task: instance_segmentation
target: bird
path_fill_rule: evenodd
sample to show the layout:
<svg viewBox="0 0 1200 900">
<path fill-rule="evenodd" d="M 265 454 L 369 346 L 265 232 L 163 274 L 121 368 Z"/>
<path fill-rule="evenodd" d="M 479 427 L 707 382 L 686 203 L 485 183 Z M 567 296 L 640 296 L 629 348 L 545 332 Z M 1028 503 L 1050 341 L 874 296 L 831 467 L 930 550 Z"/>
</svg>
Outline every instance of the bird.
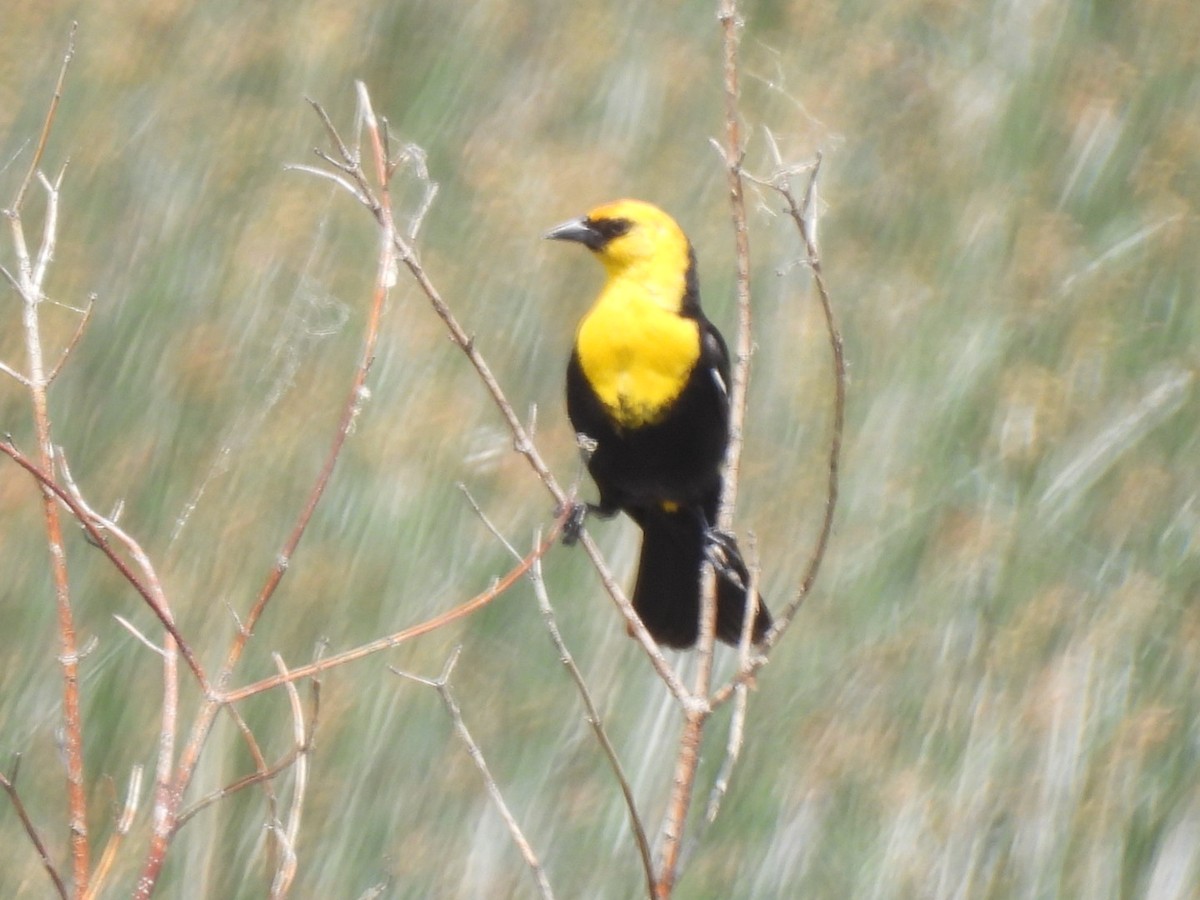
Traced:
<svg viewBox="0 0 1200 900">
<path fill-rule="evenodd" d="M 571 543 L 589 512 L 606 519 L 624 511 L 643 531 L 639 562 L 631 603 L 648 631 L 658 644 L 682 650 L 694 646 L 699 634 L 701 575 L 704 559 L 712 560 L 717 576 L 715 637 L 734 646 L 740 642 L 750 577 L 734 537 L 715 528 L 729 431 L 730 361 L 726 341 L 701 310 L 696 260 L 692 245 L 677 222 L 659 207 L 640 200 L 624 199 L 601 205 L 548 231 L 544 238 L 583 244 L 604 267 L 606 278 L 597 298 L 578 324 L 566 372 L 566 410 L 599 495 L 599 503 L 578 505 L 566 538 Z M 773 623 L 769 612 L 757 594 L 750 640 L 760 643 Z"/>
</svg>

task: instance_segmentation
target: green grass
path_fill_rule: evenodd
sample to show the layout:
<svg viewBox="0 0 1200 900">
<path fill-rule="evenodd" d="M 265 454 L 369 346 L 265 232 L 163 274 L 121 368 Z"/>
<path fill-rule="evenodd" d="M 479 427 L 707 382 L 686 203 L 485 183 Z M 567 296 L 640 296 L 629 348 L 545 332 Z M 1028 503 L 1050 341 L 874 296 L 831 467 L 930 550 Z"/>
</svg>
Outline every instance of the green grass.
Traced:
<svg viewBox="0 0 1200 900">
<path fill-rule="evenodd" d="M 723 814 L 690 852 L 680 897 L 1193 897 L 1200 881 L 1200 794 L 1194 725 L 1200 661 L 1197 389 L 1200 78 L 1192 3 L 968 6 L 941 2 L 799 4 L 759 1 L 744 5 L 743 110 L 751 171 L 768 172 L 764 127 L 797 162 L 823 150 L 821 254 L 846 339 L 851 378 L 840 512 L 823 576 L 752 697 L 747 745 Z M 359 349 L 377 246 L 368 215 L 328 186 L 282 165 L 309 161 L 322 133 L 303 96 L 318 98 L 348 128 L 360 77 L 398 138 L 422 145 L 441 189 L 420 242 L 422 261 L 523 412 L 536 403 L 538 443 L 564 482 L 579 470 L 561 401 L 564 354 L 600 273 L 539 240 L 546 227 L 614 196 L 643 196 L 673 211 L 697 244 L 706 309 L 732 334 L 732 246 L 721 166 L 707 139 L 722 132 L 718 27 L 709 4 L 482 3 L 346 3 L 17 5 L 0 39 L 0 197 L 11 198 L 46 106 L 71 16 L 80 16 L 79 46 L 46 164 L 68 160 L 51 293 L 65 304 L 98 294 L 95 321 L 50 395 L 57 436 L 85 493 L 101 511 L 124 499 L 124 522 L 156 559 L 183 628 L 212 667 L 271 564 L 317 470 Z M 524 583 L 472 620 L 326 677 L 294 897 L 355 896 L 385 880 L 389 897 L 532 896 L 530 880 L 434 694 L 384 667 L 434 676 L 454 644 L 464 645 L 455 684 L 467 721 L 561 897 L 633 897 L 642 881 L 622 804 Z M 524 546 L 552 512 L 478 383 L 416 290 L 403 281 L 391 297 L 367 402 L 326 497 L 241 670 L 246 680 L 272 672 L 271 650 L 300 665 L 323 637 L 335 651 L 417 622 L 480 591 L 510 563 L 454 486 L 463 481 L 508 538 Z M 751 211 L 757 342 L 738 529 L 755 533 L 773 606 L 795 590 L 819 525 L 831 390 L 825 339 L 794 234 L 771 196 L 753 190 Z M 50 581 L 34 488 L 10 463 L 0 469 L 0 762 L 23 753 L 20 790 L 58 860 L 65 858 L 63 781 L 55 744 L 60 696 Z M 99 643 L 83 665 L 93 844 L 101 847 L 132 764 L 152 765 L 160 683 L 156 659 L 112 619 L 118 613 L 154 635 L 152 616 L 74 529 L 67 543 L 80 634 Z M 579 553 L 556 549 L 545 562 L 552 599 L 653 827 L 665 801 L 679 719 Z M 206 810 L 177 837 L 162 884 L 162 896 L 263 897 L 263 796 L 250 791 Z M 45 897 L 47 882 L 9 806 L 0 811 L 0 894 Z M 222 723 L 208 745 L 195 790 L 206 792 L 250 769 L 237 737 Z M 282 694 L 248 704 L 245 712 L 271 753 L 285 751 L 291 722 Z M 0 379 L 0 430 L 31 447 L 29 403 L 12 379 Z M 108 893 L 127 895 L 148 829 L 146 800 Z M 16 298 L 0 300 L 0 360 L 23 364 Z M 621 574 L 631 577 L 631 525 L 595 527 Z M 56 346 L 71 334 L 72 316 L 48 306 L 47 331 Z M 724 734 L 710 733 L 702 773 L 714 773 Z"/>
</svg>

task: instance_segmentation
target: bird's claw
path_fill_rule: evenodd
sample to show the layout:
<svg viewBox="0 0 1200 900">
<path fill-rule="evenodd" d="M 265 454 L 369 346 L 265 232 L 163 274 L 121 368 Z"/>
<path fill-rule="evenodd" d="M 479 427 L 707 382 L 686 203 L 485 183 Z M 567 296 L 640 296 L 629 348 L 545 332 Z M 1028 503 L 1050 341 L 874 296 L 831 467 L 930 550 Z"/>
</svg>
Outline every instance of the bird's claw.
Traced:
<svg viewBox="0 0 1200 900">
<path fill-rule="evenodd" d="M 572 546 L 577 542 L 590 509 L 589 504 L 580 502 L 570 502 L 566 517 L 562 529 L 562 542 L 564 546 Z M 561 507 L 557 514 L 562 513 Z"/>
<path fill-rule="evenodd" d="M 744 590 L 749 586 L 749 574 L 736 543 L 736 539 L 731 533 L 711 526 L 705 530 L 704 552 L 706 557 L 720 576 L 734 583 Z"/>
</svg>

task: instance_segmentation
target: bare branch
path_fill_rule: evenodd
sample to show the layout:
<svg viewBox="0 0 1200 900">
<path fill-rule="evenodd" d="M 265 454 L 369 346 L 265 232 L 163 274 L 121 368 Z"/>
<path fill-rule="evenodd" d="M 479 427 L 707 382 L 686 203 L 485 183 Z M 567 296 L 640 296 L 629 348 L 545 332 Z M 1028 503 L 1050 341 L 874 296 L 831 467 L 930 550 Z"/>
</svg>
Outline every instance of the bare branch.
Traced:
<svg viewBox="0 0 1200 900">
<path fill-rule="evenodd" d="M 242 777 L 206 795 L 178 814 L 175 819 L 174 830 L 178 831 L 200 812 L 219 801 L 253 785 L 268 783 L 293 765 L 299 754 L 299 749 L 293 748 L 275 764 Z"/>
<path fill-rule="evenodd" d="M 63 900 L 67 900 L 68 894 L 65 884 L 56 869 L 36 828 L 32 822 L 15 786 L 17 765 L 19 765 L 19 756 L 11 777 L 0 772 L 0 786 L 8 795 L 11 803 L 28 837 L 53 883 L 58 894 Z"/>
<path fill-rule="evenodd" d="M 382 241 L 380 257 L 359 365 L 355 369 L 336 429 L 323 463 L 306 501 L 252 606 L 230 644 L 218 681 L 225 684 L 232 675 L 260 618 L 280 584 L 334 473 L 334 468 L 367 396 L 366 379 L 373 363 L 379 336 L 379 324 L 388 292 L 385 275 L 392 267 L 390 241 Z M 192 731 L 181 754 L 175 777 L 174 809 L 155 823 L 155 832 L 133 895 L 138 900 L 148 900 L 155 889 L 170 842 L 178 824 L 174 819 L 179 811 L 179 802 L 192 778 L 203 746 L 222 703 L 210 694 L 193 722 Z M 329 120 L 318 107 L 324 121 Z"/>
<path fill-rule="evenodd" d="M 339 175 L 324 169 L 303 164 L 289 164 L 284 166 L 284 171 L 296 171 L 330 180 L 353 195 L 356 200 L 364 205 L 370 205 L 370 200 L 349 180 Z"/>
<path fill-rule="evenodd" d="M 734 695 L 735 702 L 727 736 L 725 756 L 710 792 L 705 812 L 705 822 L 711 824 L 717 816 L 739 758 L 743 743 L 750 685 L 745 680 L 737 683 Z M 750 577 L 747 593 L 748 597 L 755 599 L 747 603 L 738 650 L 740 671 L 747 669 L 750 663 L 752 626 L 760 588 L 761 571 L 754 542 L 750 540 L 747 551 Z"/>
<path fill-rule="evenodd" d="M 24 178 L 10 207 L 10 214 L 19 218 L 22 209 L 26 192 L 40 166 L 52 129 L 58 107 L 63 93 L 67 72 L 75 52 L 75 38 L 79 23 L 73 20 L 68 38 L 68 44 L 64 54 L 54 92 L 49 104 L 37 145 Z"/>
<path fill-rule="evenodd" d="M 178 712 L 179 694 L 177 652 L 182 642 L 176 640 L 172 635 L 177 632 L 170 606 L 154 566 L 140 544 L 112 520 L 99 515 L 87 505 L 72 476 L 61 446 L 56 455 L 66 488 L 80 508 L 87 513 L 92 522 L 121 543 L 142 571 L 144 580 L 153 598 L 155 607 L 170 624 L 160 652 L 163 662 L 163 692 L 159 746 L 155 770 L 154 815 L 156 819 L 166 815 L 172 802 L 171 783 L 178 726 Z"/>
<path fill-rule="evenodd" d="M 438 678 L 433 680 L 411 675 L 389 667 L 396 674 L 434 688 L 438 693 L 451 717 L 456 731 L 481 774 L 487 791 L 508 829 L 514 843 L 532 873 L 542 898 L 552 898 L 553 894 L 542 865 L 508 806 L 488 766 L 481 750 L 470 733 L 449 684 L 450 675 L 462 649 L 459 645 L 451 654 Z"/>
<path fill-rule="evenodd" d="M 47 196 L 43 222 L 43 233 L 36 260 L 33 266 L 31 278 L 33 284 L 37 287 L 39 294 L 42 292 L 46 273 L 56 248 L 59 199 L 59 190 L 66 167 L 64 166 L 52 184 L 41 171 L 37 171 L 37 177 L 44 189 Z"/>
<path fill-rule="evenodd" d="M 755 179 L 775 190 L 784 198 L 787 212 L 795 224 L 805 248 L 806 260 L 812 273 L 820 301 L 830 344 L 834 384 L 834 401 L 829 450 L 826 503 L 820 532 L 803 578 L 795 596 L 785 608 L 777 613 L 774 624 L 761 645 L 765 653 L 778 642 L 808 595 L 815 581 L 829 543 L 838 499 L 840 460 L 844 428 L 846 395 L 846 367 L 843 344 L 822 270 L 818 248 L 815 241 L 816 189 L 822 157 L 819 152 L 812 164 L 798 169 L 810 173 L 802 202 L 798 202 L 790 186 L 790 178 L 797 168 L 784 166 L 771 179 Z M 715 707 L 727 701 L 738 685 L 750 679 L 766 660 L 766 655 L 752 659 L 742 668 L 731 682 L 713 694 L 712 702 Z"/>
<path fill-rule="evenodd" d="M 84 529 L 92 544 L 103 552 L 118 571 L 143 599 L 178 643 L 186 661 L 195 675 L 202 690 L 208 695 L 212 691 L 204 671 L 177 629 L 168 612 L 160 608 L 152 592 L 113 548 L 101 527 L 86 508 L 80 505 L 68 491 L 20 451 L 7 438 L 0 441 L 0 451 L 7 455 L 34 477 L 42 487 L 64 504 Z"/>
<path fill-rule="evenodd" d="M 521 422 L 484 357 L 443 298 L 422 266 L 411 240 L 399 234 L 394 228 L 386 188 L 386 180 L 393 170 L 388 160 L 382 158 L 383 144 L 377 129 L 371 131 L 377 176 L 385 188 L 382 200 L 376 200 L 355 153 L 348 150 L 322 107 L 310 100 L 347 165 L 357 166 L 352 173 L 355 182 L 361 185 L 366 198 L 365 204 L 384 231 L 385 242 L 389 241 L 399 259 L 405 266 L 449 332 L 451 339 L 463 352 L 481 380 L 513 436 L 514 447 L 525 459 L 561 510 L 573 500 L 562 489 L 537 450 L 529 433 Z M 614 578 L 596 544 L 585 531 L 580 535 L 580 541 L 608 592 L 625 619 L 630 631 L 649 657 L 654 668 L 680 702 L 686 704 L 694 701 L 643 625 Z M 370 122 L 376 122 L 365 85 L 356 83 L 362 115 Z"/>
<path fill-rule="evenodd" d="M 6 272 L 9 281 L 15 281 L 22 303 L 22 329 L 28 361 L 28 383 L 38 454 L 37 468 L 52 474 L 54 454 L 39 314 L 47 268 L 53 256 L 57 230 L 58 196 L 62 172 L 53 184 L 45 178 L 40 169 L 74 49 L 75 28 L 73 24 L 54 93 L 49 104 L 38 143 L 11 207 L 5 213 L 10 221 L 11 238 L 17 262 L 17 278 Z M 68 818 L 72 866 L 72 881 L 77 892 L 86 891 L 90 874 L 90 844 L 88 836 L 88 795 L 86 789 L 80 687 L 79 659 L 67 561 L 59 509 L 52 492 L 42 485 L 42 514 L 54 588 L 63 698 L 62 714 L 63 760 L 66 769 Z M 21 216 L 27 190 L 36 176 L 47 192 L 41 243 L 35 262 L 31 260 Z"/>
<path fill-rule="evenodd" d="M 0 362 L 0 371 L 10 376 L 23 386 L 27 388 L 33 387 L 29 379 L 3 362 Z"/>
<path fill-rule="evenodd" d="M 220 699 L 224 704 L 231 704 L 287 683 L 316 675 L 397 646 L 411 639 L 430 632 L 467 616 L 491 602 L 506 591 L 528 571 L 530 567 L 554 545 L 570 510 L 565 510 L 554 522 L 545 540 L 503 577 L 486 590 L 467 601 L 435 617 L 395 633 L 307 665 L 293 669 L 285 675 L 277 675 L 225 693 Z"/>
<path fill-rule="evenodd" d="M 213 792 L 197 801 L 190 807 L 180 813 L 176 822 L 176 830 L 180 829 L 197 814 L 209 806 L 241 790 L 257 784 L 270 785 L 274 778 L 291 767 L 300 754 L 309 752 L 316 731 L 320 708 L 320 680 L 315 678 L 311 683 L 309 721 L 306 737 L 303 742 L 293 747 L 285 756 L 272 766 L 260 764 L 256 758 L 256 771 L 233 782 Z M 270 818 L 274 819 L 274 796 L 272 792 Z"/>
<path fill-rule="evenodd" d="M 785 170 L 767 182 L 784 198 L 787 212 L 795 224 L 804 245 L 808 265 L 812 273 L 825 321 L 830 346 L 834 385 L 834 402 L 829 451 L 826 502 L 820 532 L 806 571 L 795 597 L 777 616 L 774 625 L 764 640 L 763 646 L 766 651 L 776 644 L 794 617 L 814 584 L 830 540 L 839 492 L 840 459 L 844 428 L 846 395 L 846 366 L 842 338 L 836 322 L 831 298 L 825 281 L 816 239 L 816 192 L 822 157 L 819 152 L 809 170 L 809 176 L 802 201 L 798 202 L 790 186 L 790 170 Z"/>
<path fill-rule="evenodd" d="M 317 101 L 311 98 L 305 98 L 317 114 L 326 130 L 327 135 L 337 148 L 344 161 L 357 167 L 360 163 L 359 154 L 351 152 L 344 143 L 337 129 L 324 109 Z"/>
<path fill-rule="evenodd" d="M 153 652 L 161 656 L 165 655 L 165 650 L 154 643 L 140 631 L 130 622 L 122 616 L 114 614 L 114 619 L 128 631 L 132 634 L 132 636 Z"/>
<path fill-rule="evenodd" d="M 632 829 L 650 894 L 653 894 L 655 878 L 652 853 L 630 784 L 616 751 L 610 740 L 587 684 L 566 645 L 558 626 L 538 561 L 529 572 L 542 615 L 562 662 L 575 684 L 585 708 L 587 721 L 594 733 L 620 787 L 629 816 Z"/>
<path fill-rule="evenodd" d="M 308 740 L 305 733 L 305 725 L 302 706 L 294 684 L 289 682 L 287 688 L 293 718 L 294 740 L 297 752 L 294 766 L 295 780 L 293 787 L 292 802 L 287 822 L 283 827 L 275 829 L 283 847 L 283 859 L 273 879 L 270 896 L 275 900 L 286 896 L 293 882 L 297 869 L 296 845 L 304 800 L 307 788 L 308 764 Z M 281 655 L 274 652 L 273 658 L 280 674 L 286 676 L 288 671 Z"/>
<path fill-rule="evenodd" d="M 267 826 L 274 836 L 279 845 L 283 850 L 283 856 L 271 885 L 270 896 L 274 900 L 278 898 L 285 897 L 294 879 L 298 866 L 298 859 L 292 842 L 289 835 L 277 824 L 273 823 Z"/>
<path fill-rule="evenodd" d="M 97 295 L 93 293 L 88 296 L 86 305 L 72 337 L 62 352 L 58 361 L 46 377 L 47 387 L 54 382 L 62 370 L 69 357 L 78 344 L 91 320 Z"/>
<path fill-rule="evenodd" d="M 84 900 L 96 900 L 104 886 L 118 852 L 131 827 L 139 805 L 143 772 L 142 766 L 136 765 L 132 768 L 124 806 L 121 814 L 116 821 L 114 831 L 110 836 L 84 896 Z"/>
</svg>

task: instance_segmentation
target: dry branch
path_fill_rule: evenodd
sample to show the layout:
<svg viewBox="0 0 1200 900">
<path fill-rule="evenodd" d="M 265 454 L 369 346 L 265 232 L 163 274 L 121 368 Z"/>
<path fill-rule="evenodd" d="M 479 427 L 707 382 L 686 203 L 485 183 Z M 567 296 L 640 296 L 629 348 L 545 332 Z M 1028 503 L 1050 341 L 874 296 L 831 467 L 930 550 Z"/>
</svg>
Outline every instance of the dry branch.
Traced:
<svg viewBox="0 0 1200 900">
<path fill-rule="evenodd" d="M 0 786 L 6 793 L 30 841 L 38 855 L 58 894 L 64 900 L 68 897 L 67 888 L 50 857 L 37 829 L 30 818 L 17 790 L 15 783 L 16 779 L 14 765 L 14 773 L 11 777 L 0 772 Z"/>
<path fill-rule="evenodd" d="M 429 633 L 467 616 L 490 603 L 509 589 L 555 544 L 569 511 L 565 510 L 553 524 L 545 539 L 528 556 L 485 591 L 440 615 L 397 632 L 276 676 L 269 677 L 223 694 L 220 700 L 226 704 L 232 704 L 284 684 L 311 677 L 399 645 L 418 636 Z"/>
<path fill-rule="evenodd" d="M 217 681 L 218 690 L 226 685 L 239 662 L 254 628 L 276 591 L 324 493 L 350 431 L 367 397 L 366 380 L 374 359 L 381 317 L 394 270 L 391 241 L 385 239 L 381 243 L 377 270 L 360 359 L 354 372 L 328 452 L 306 501 L 268 574 L 255 602 L 233 638 Z M 173 834 L 184 794 L 189 786 L 201 753 L 219 709 L 225 704 L 211 696 L 206 698 L 196 717 L 189 739 L 180 756 L 170 800 L 164 815 L 155 817 L 154 833 L 134 895 L 137 900 L 146 900 L 154 890 Z M 385 203 L 380 224 L 389 238 L 392 231 L 390 212 Z M 388 183 L 380 167 L 380 192 L 387 199 Z"/>
<path fill-rule="evenodd" d="M 141 766 L 134 766 L 131 772 L 130 779 L 126 794 L 126 800 L 121 814 L 116 823 L 94 872 L 83 900 L 93 900 L 100 896 L 118 852 L 131 827 L 139 806 L 143 771 Z"/>
<path fill-rule="evenodd" d="M 559 629 L 542 574 L 539 560 L 530 571 L 530 576 L 543 618 L 563 664 L 575 685 L 585 708 L 587 722 L 595 735 L 619 785 L 624 800 L 649 891 L 653 893 L 655 875 L 652 852 L 631 786 L 616 751 L 609 738 L 601 716 L 597 708 L 584 678 L 567 647 Z"/>
<path fill-rule="evenodd" d="M 725 104 L 725 140 L 722 152 L 725 163 L 729 205 L 735 241 L 735 277 L 738 321 L 730 391 L 730 438 L 724 462 L 724 475 L 717 527 L 724 531 L 731 531 L 738 486 L 751 357 L 753 347 L 750 280 L 750 249 L 742 177 L 743 152 L 740 123 L 737 49 L 741 25 L 736 0 L 718 0 L 718 19 L 721 29 L 723 56 L 723 85 Z M 696 702 L 684 705 L 684 721 L 675 766 L 670 799 L 661 826 L 661 863 L 654 889 L 655 898 L 671 897 L 680 867 L 680 853 L 689 808 L 692 802 L 703 731 L 713 709 L 707 700 L 710 690 L 715 636 L 716 580 L 712 563 L 705 561 L 701 582 L 701 624 L 697 650 L 697 669 L 693 691 Z"/>
<path fill-rule="evenodd" d="M 40 168 L 53 126 L 69 66 L 74 54 L 75 29 L 73 25 L 56 84 L 30 164 L 5 215 L 9 219 L 17 273 L 3 272 L 22 301 L 22 329 L 29 366 L 23 380 L 30 394 L 40 469 L 53 472 L 52 425 L 47 398 L 47 379 L 41 338 L 39 308 L 45 297 L 45 277 L 56 246 L 59 193 L 63 169 L 52 183 Z M 87 832 L 88 808 L 84 768 L 83 734 L 79 681 L 79 659 L 66 556 L 59 511 L 52 492 L 42 486 L 42 510 L 55 594 L 63 700 L 62 744 L 67 783 L 68 820 L 74 889 L 81 894 L 86 891 L 90 874 L 90 845 Z M 35 255 L 30 253 L 22 214 L 27 192 L 35 179 L 43 186 L 46 196 L 41 238 Z"/>
<path fill-rule="evenodd" d="M 509 831 L 513 841 L 533 876 L 541 897 L 551 900 L 553 893 L 539 859 L 506 802 L 480 748 L 467 727 L 460 708 L 450 687 L 449 678 L 462 650 L 460 645 L 454 649 L 437 679 L 428 679 L 391 668 L 394 673 L 435 689 L 451 717 L 455 729 L 484 780 L 486 790 Z"/>
</svg>

